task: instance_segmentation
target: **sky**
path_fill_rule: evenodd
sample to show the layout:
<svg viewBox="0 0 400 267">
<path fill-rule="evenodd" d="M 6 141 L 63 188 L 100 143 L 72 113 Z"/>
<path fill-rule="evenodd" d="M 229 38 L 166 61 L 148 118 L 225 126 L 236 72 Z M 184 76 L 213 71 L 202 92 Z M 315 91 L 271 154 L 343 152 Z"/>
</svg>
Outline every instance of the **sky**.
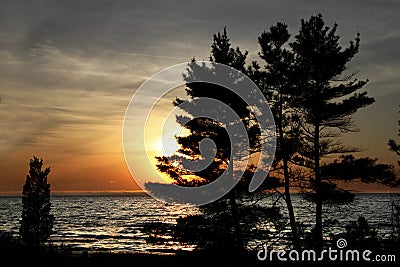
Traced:
<svg viewBox="0 0 400 267">
<path fill-rule="evenodd" d="M 400 16 L 400 2 L 396 0 L 357 1 L 283 1 L 279 0 L 257 1 L 136 1 L 65 1 L 43 0 L 31 1 L 1 0 L 0 8 L 0 192 L 20 192 L 27 173 L 29 160 L 34 155 L 44 158 L 44 166 L 52 166 L 49 180 L 54 191 L 138 190 L 125 164 L 122 146 L 122 125 L 126 108 L 136 89 L 147 79 L 157 72 L 169 66 L 188 61 L 193 58 L 208 60 L 213 33 L 221 31 L 225 25 L 233 45 L 249 51 L 249 60 L 258 59 L 258 35 L 280 20 L 288 24 L 290 32 L 295 35 L 302 19 L 306 19 L 315 14 L 322 13 L 327 24 L 338 23 L 341 41 L 345 46 L 359 31 L 361 35 L 360 52 L 349 65 L 350 72 L 359 70 L 358 78 L 371 80 L 364 88 L 376 99 L 376 103 L 360 111 L 353 117 L 360 132 L 342 138 L 346 143 L 362 147 L 363 151 L 360 156 L 377 157 L 380 162 L 396 164 L 396 156 L 387 149 L 387 138 L 397 138 L 400 100 Z"/>
</svg>

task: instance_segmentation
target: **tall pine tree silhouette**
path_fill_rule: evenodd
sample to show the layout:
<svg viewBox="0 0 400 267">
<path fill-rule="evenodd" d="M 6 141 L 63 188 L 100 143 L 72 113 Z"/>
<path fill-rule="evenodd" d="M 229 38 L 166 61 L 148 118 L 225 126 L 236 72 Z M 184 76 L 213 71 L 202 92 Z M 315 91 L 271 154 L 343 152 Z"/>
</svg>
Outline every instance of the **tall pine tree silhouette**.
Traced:
<svg viewBox="0 0 400 267">
<path fill-rule="evenodd" d="M 284 189 L 284 199 L 287 207 L 289 218 L 293 243 L 296 249 L 300 251 L 301 249 L 296 220 L 293 207 L 290 190 L 293 178 L 290 168 L 290 161 L 297 151 L 299 142 L 299 132 L 297 127 L 298 121 L 294 104 L 296 100 L 296 90 L 293 77 L 294 53 L 284 46 L 289 42 L 290 35 L 286 24 L 280 22 L 270 27 L 269 31 L 264 31 L 258 39 L 261 48 L 260 57 L 265 61 L 265 70 L 255 67 L 253 73 L 258 73 L 258 78 L 253 78 L 260 88 L 268 100 L 270 108 L 274 116 L 277 134 L 277 143 L 273 168 L 269 171 L 269 176 L 283 177 Z"/>
<path fill-rule="evenodd" d="M 50 172 L 50 166 L 43 170 L 42 171 L 43 161 L 35 156 L 30 161 L 29 175 L 27 175 L 22 194 L 22 216 L 20 228 L 20 234 L 23 240 L 28 244 L 37 245 L 47 240 L 51 234 L 54 220 L 54 216 L 50 214 L 51 205 L 50 198 L 50 185 L 47 180 L 47 177 Z"/>
<path fill-rule="evenodd" d="M 231 147 L 230 138 L 223 124 L 208 118 L 196 118 L 185 124 L 184 118 L 177 116 L 177 122 L 190 133 L 176 138 L 179 148 L 175 155 L 167 157 L 158 157 L 158 169 L 162 172 L 166 173 L 174 180 L 175 184 L 183 186 L 200 186 L 211 182 L 218 178 L 226 169 L 230 175 L 235 175 L 230 159 Z M 252 176 L 252 168 L 251 163 L 238 184 L 224 197 L 216 202 L 201 207 L 203 213 L 214 219 L 214 224 L 218 224 L 219 232 L 209 229 L 217 238 L 216 242 L 223 241 L 224 248 L 231 247 L 238 250 L 243 250 L 245 246 L 245 239 L 249 237 L 242 234 L 242 228 L 250 228 L 252 222 L 244 223 L 244 219 L 256 217 L 249 214 L 250 209 L 241 204 L 240 200 L 247 190 Z M 254 116 L 245 102 L 237 95 L 229 89 L 215 84 L 200 82 L 186 83 L 186 90 L 188 98 L 205 97 L 212 98 L 222 102 L 234 110 L 243 123 L 248 134 L 250 147 L 240 151 L 251 154 L 258 151 L 261 137 L 258 125 L 253 121 Z M 211 46 L 211 52 L 210 61 L 227 65 L 245 73 L 247 69 L 245 63 L 247 52 L 243 52 L 237 47 L 236 49 L 232 47 L 225 27 L 223 31 L 213 35 L 213 42 Z M 184 158 L 193 161 L 201 159 L 204 154 L 216 155 L 209 166 L 201 171 L 189 172 L 180 164 Z M 214 70 L 206 69 L 194 60 L 189 65 L 189 80 L 202 80 L 202 73 L 206 71 L 213 72 Z M 215 144 L 215 151 L 201 151 L 201 141 L 205 138 L 212 139 Z M 173 103 L 178 106 L 184 100 L 178 99 Z M 253 207 L 254 212 L 260 213 L 261 207 Z M 215 113 L 224 114 L 225 110 L 214 110 Z M 268 185 L 273 187 L 278 185 L 272 182 Z M 242 144 L 231 144 L 236 147 Z M 190 114 L 191 110 L 184 110 Z M 272 213 L 265 212 L 265 216 Z M 214 218 L 223 218 L 217 220 Z"/>
<path fill-rule="evenodd" d="M 343 75 L 347 64 L 359 51 L 360 38 L 358 33 L 354 41 L 351 41 L 348 47 L 343 49 L 339 43 L 340 37 L 336 34 L 337 24 L 334 24 L 332 28 L 326 26 L 321 13 L 306 20 L 302 20 L 299 33 L 295 37 L 295 41 L 289 45 L 295 54 L 295 68 L 297 72 L 297 84 L 300 95 L 296 102 L 302 117 L 302 133 L 303 147 L 301 153 L 304 165 L 310 168 L 312 173 L 311 186 L 315 194 L 316 209 L 315 214 L 315 245 L 318 250 L 322 249 L 323 239 L 323 226 L 322 217 L 323 195 L 324 190 L 327 186 L 327 182 L 321 175 L 321 160 L 327 155 L 340 153 L 348 153 L 357 150 L 343 146 L 338 139 L 342 134 L 356 131 L 351 116 L 359 109 L 374 103 L 374 98 L 367 96 L 367 92 L 356 93 L 368 82 L 354 79 L 355 73 Z"/>
</svg>

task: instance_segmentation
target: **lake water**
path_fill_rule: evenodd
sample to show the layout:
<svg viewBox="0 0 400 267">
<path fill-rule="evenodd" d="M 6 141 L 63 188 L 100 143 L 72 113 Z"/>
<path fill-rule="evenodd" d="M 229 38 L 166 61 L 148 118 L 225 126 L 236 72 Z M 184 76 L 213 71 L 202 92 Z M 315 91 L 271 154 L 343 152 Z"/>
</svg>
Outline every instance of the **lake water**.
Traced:
<svg viewBox="0 0 400 267">
<path fill-rule="evenodd" d="M 140 194 L 136 195 L 91 195 L 83 196 L 79 195 L 57 196 L 52 196 L 52 213 L 55 219 L 51 241 L 55 244 L 62 244 L 69 245 L 77 249 L 84 249 L 117 252 L 144 252 L 168 254 L 180 249 L 189 250 L 195 249 L 190 246 L 182 247 L 179 243 L 172 241 L 165 244 L 154 244 L 146 243 L 146 234 L 142 230 L 142 225 L 148 222 L 163 222 L 173 224 L 178 217 L 187 214 L 196 214 L 199 210 L 193 207 L 167 206 L 146 195 Z M 381 234 L 388 234 L 387 225 L 391 222 L 390 205 L 393 195 L 387 194 L 357 194 L 355 200 L 352 204 L 338 207 L 325 207 L 335 214 L 326 218 L 339 220 L 341 226 L 350 221 L 357 220 L 359 215 L 363 215 L 372 226 L 376 227 Z M 21 213 L 21 197 L 2 196 L 0 200 L 0 231 L 7 232 L 17 235 Z M 298 195 L 294 195 L 295 212 L 299 219 L 307 225 L 312 225 L 313 217 L 312 213 L 313 205 L 305 201 Z M 333 232 L 343 231 L 343 227 L 339 226 L 332 228 Z M 268 205 L 271 199 L 266 199 L 260 202 L 263 205 Z"/>
</svg>

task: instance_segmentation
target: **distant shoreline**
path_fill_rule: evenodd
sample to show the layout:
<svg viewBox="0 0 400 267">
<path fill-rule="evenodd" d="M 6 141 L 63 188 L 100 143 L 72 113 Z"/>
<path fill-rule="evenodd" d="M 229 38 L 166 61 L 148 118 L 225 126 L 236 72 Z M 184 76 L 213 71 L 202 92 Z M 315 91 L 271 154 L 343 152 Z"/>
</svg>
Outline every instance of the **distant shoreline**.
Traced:
<svg viewBox="0 0 400 267">
<path fill-rule="evenodd" d="M 146 195 L 148 194 L 144 191 L 140 190 L 137 190 L 133 191 L 56 191 L 51 193 L 51 196 L 131 196 Z M 0 197 L 17 197 L 21 196 L 21 192 L 0 192 Z"/>
</svg>

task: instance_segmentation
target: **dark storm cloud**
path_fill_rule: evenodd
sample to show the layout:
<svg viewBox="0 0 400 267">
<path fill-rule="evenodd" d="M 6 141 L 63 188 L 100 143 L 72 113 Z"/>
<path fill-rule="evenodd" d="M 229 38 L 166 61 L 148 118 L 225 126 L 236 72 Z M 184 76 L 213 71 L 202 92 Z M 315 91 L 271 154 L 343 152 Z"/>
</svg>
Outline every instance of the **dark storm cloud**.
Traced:
<svg viewBox="0 0 400 267">
<path fill-rule="evenodd" d="M 183 13 L 168 1 L 151 2 L 147 1 L 24 1 L 23 5 L 21 1 L 3 1 L 1 11 L 1 23 L 3 31 L 16 33 L 9 37 L 17 40 L 9 40 L 8 44 L 14 44 L 17 49 L 26 50 L 48 40 L 53 41 L 55 46 L 71 51 L 77 50 L 85 54 L 96 55 L 99 49 L 122 50 L 133 47 L 140 51 L 145 48 L 150 49 L 165 46 L 158 42 L 151 42 L 157 40 L 174 41 L 177 34 L 183 30 L 185 23 L 191 20 L 191 12 Z M 194 5 L 184 5 L 189 7 Z"/>
<path fill-rule="evenodd" d="M 0 33 L 2 37 L 0 45 L 10 51 L 16 56 L 31 60 L 31 49 L 50 41 L 54 47 L 68 54 L 74 54 L 84 57 L 97 57 L 105 51 L 161 56 L 184 58 L 195 56 L 207 58 L 212 33 L 227 25 L 233 42 L 244 45 L 244 49 L 258 49 L 256 41 L 259 34 L 278 20 L 287 22 L 294 33 L 298 28 L 300 19 L 322 12 L 325 16 L 328 23 L 338 22 L 345 41 L 353 37 L 356 31 L 361 31 L 364 42 L 376 42 L 371 44 L 373 50 L 382 50 L 388 44 L 379 37 L 390 36 L 400 24 L 400 20 L 397 14 L 400 4 L 396 1 L 277 1 L 126 1 L 61 1 L 2 1 L 0 12 Z"/>
</svg>

